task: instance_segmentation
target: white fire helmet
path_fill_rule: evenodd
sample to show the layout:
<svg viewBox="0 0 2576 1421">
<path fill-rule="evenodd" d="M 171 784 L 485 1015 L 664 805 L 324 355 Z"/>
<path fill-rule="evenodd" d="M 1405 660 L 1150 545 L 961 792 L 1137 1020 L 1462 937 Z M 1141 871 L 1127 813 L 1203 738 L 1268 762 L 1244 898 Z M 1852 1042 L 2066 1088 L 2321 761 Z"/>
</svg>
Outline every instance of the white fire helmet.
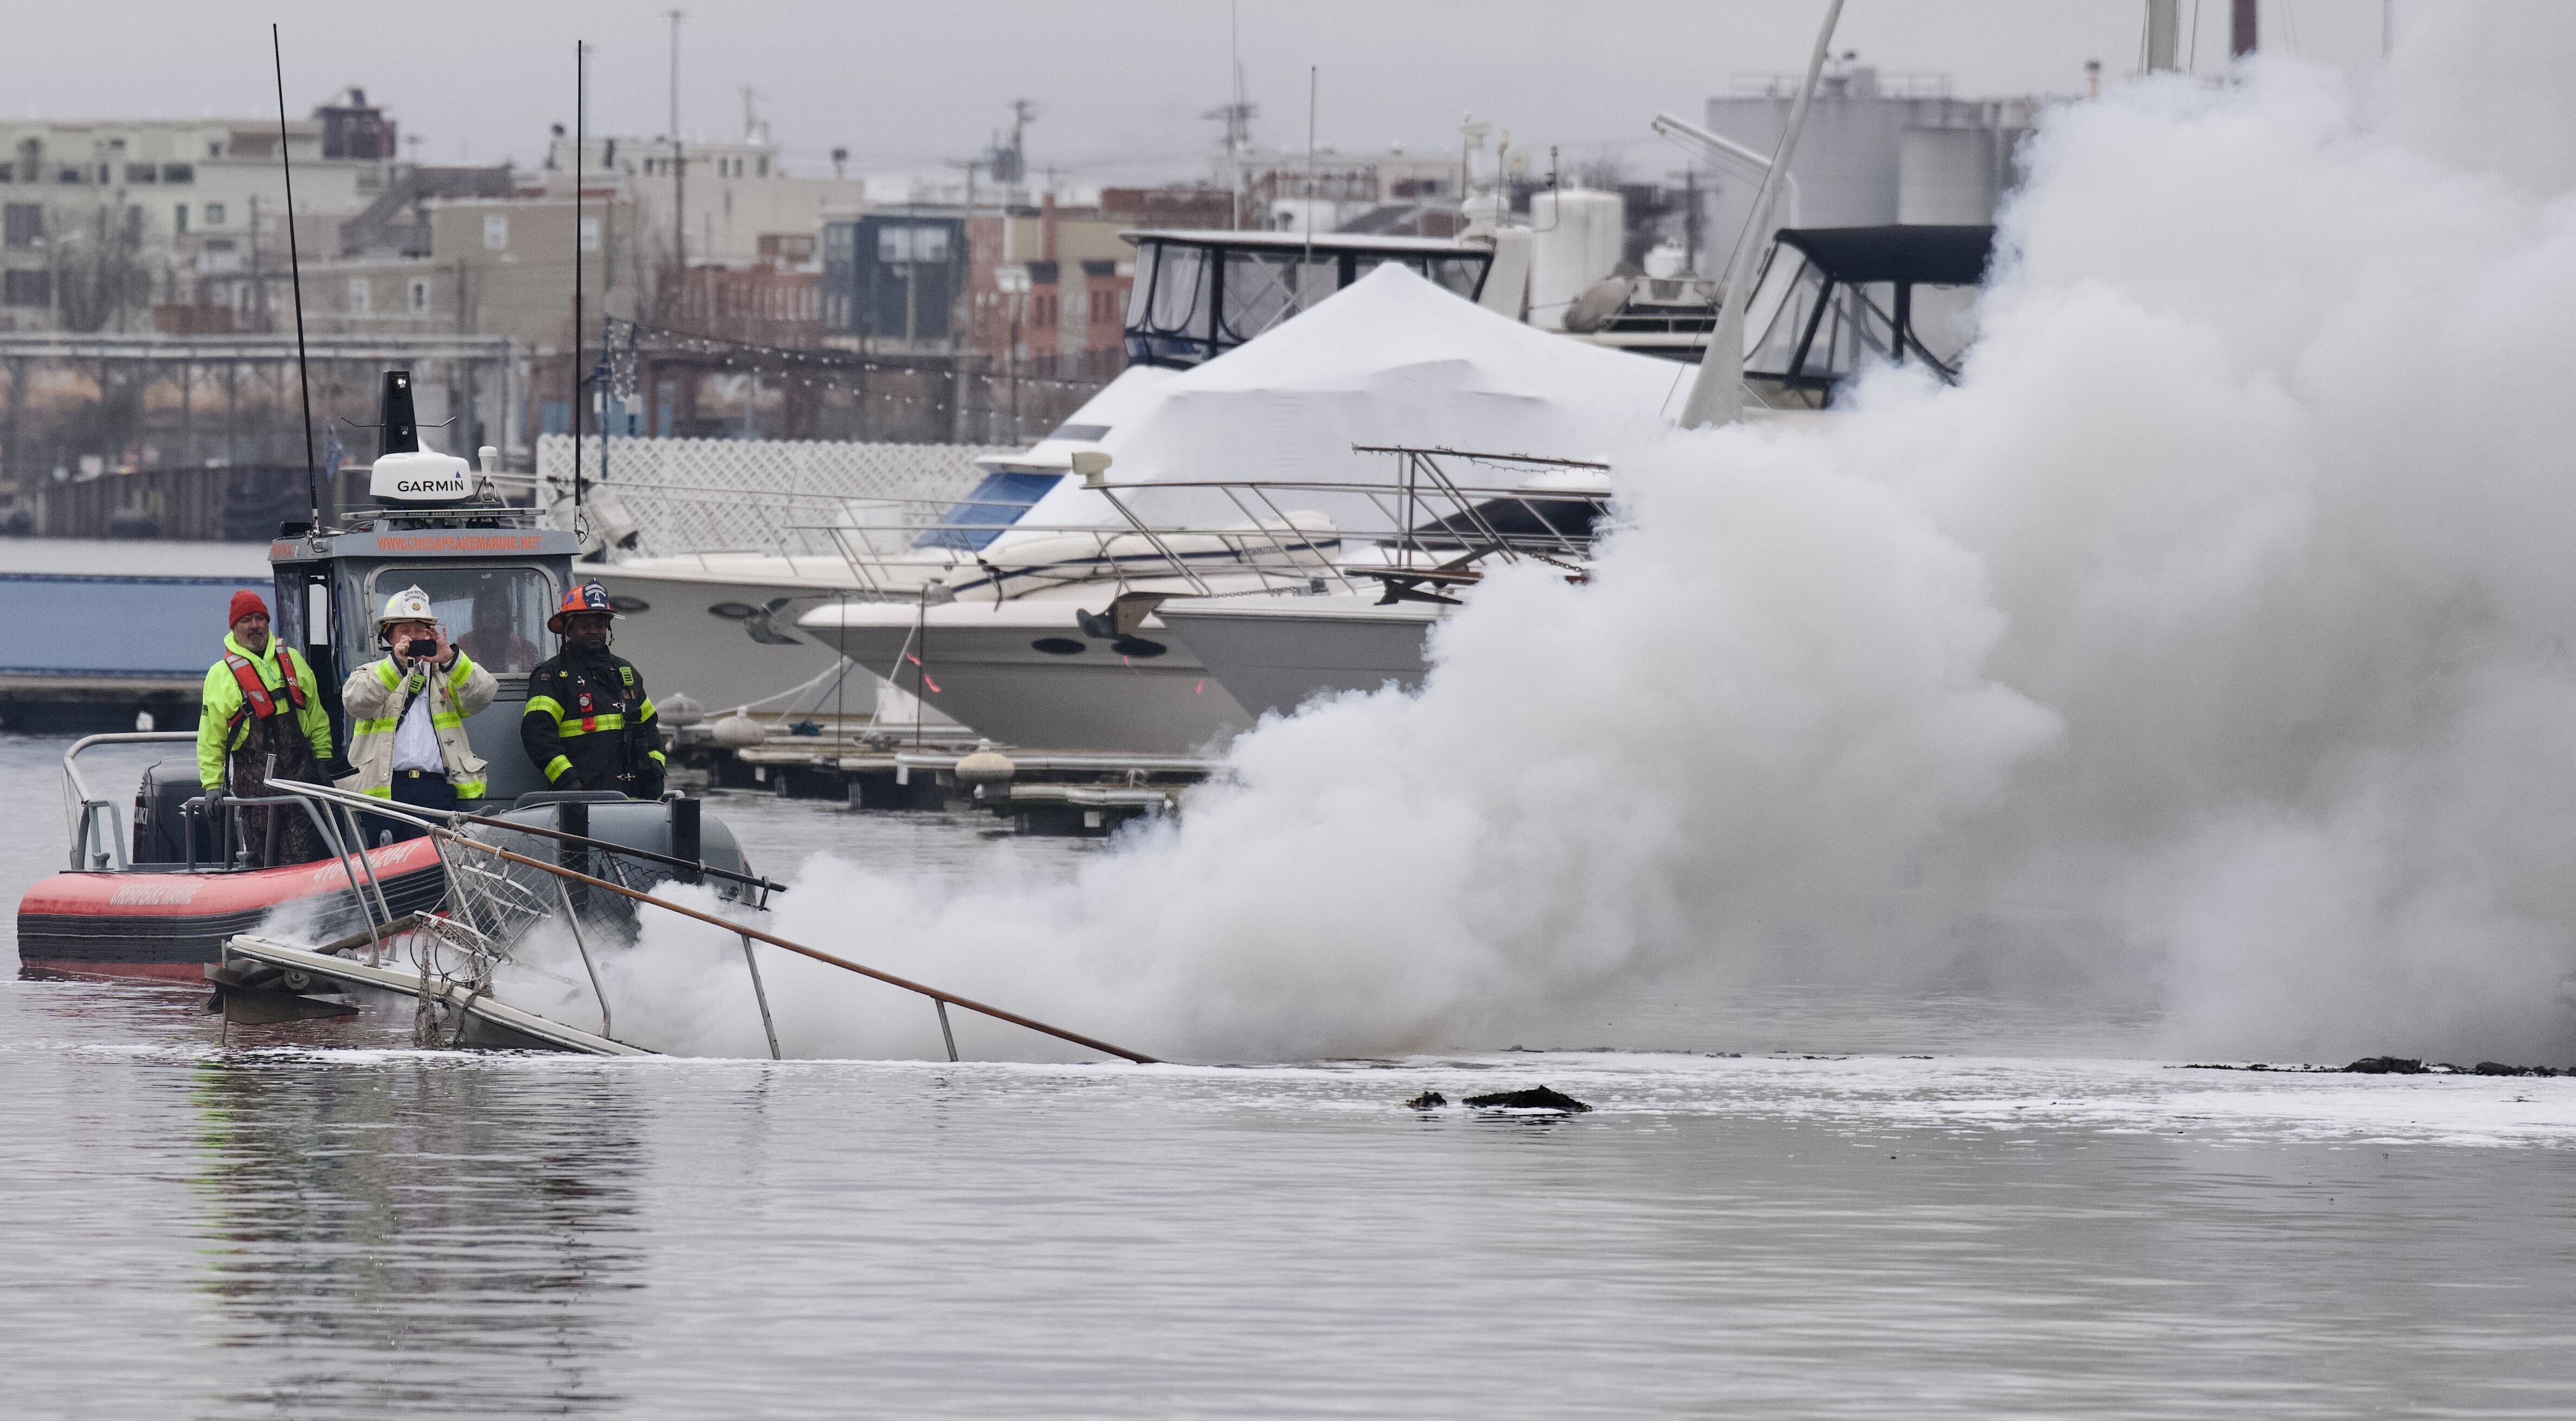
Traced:
<svg viewBox="0 0 2576 1421">
<path fill-rule="evenodd" d="M 395 593 L 388 598 L 381 616 L 377 619 L 376 626 L 379 631 L 396 622 L 409 621 L 435 623 L 437 619 L 428 596 L 421 587 L 414 585 Z"/>
</svg>

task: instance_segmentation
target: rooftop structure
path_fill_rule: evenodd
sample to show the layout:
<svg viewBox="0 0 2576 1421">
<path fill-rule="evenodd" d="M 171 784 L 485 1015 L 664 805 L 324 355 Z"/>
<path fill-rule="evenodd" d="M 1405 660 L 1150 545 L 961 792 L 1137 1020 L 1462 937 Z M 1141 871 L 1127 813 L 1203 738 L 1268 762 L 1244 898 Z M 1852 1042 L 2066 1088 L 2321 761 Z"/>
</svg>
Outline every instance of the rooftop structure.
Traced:
<svg viewBox="0 0 2576 1421">
<path fill-rule="evenodd" d="M 148 328 L 156 305 L 191 302 L 188 286 L 204 261 L 232 261 L 283 217 L 285 191 L 276 120 L 262 119 L 0 121 L 0 329 L 98 331 Z M 309 119 L 287 125 L 287 152 L 294 162 L 299 216 L 339 219 L 363 210 L 396 182 L 392 122 L 353 89 Z"/>
<path fill-rule="evenodd" d="M 1789 171 L 1795 183 L 1783 197 L 1776 226 L 1815 228 L 1909 224 L 1976 225 L 1989 223 L 2012 178 L 2012 154 L 2045 99 L 1963 99 L 1952 96 L 1948 75 L 1889 73 L 1845 60 L 1830 69 L 1822 79 Z M 1738 76 L 1733 93 L 1706 101 L 1707 128 L 1765 154 L 1775 150 L 1795 101 L 1799 76 Z M 1722 170 L 1711 177 L 1705 200 L 1710 246 L 1698 253 L 1700 274 L 1715 274 L 1748 216 L 1760 181 L 1756 174 Z"/>
</svg>

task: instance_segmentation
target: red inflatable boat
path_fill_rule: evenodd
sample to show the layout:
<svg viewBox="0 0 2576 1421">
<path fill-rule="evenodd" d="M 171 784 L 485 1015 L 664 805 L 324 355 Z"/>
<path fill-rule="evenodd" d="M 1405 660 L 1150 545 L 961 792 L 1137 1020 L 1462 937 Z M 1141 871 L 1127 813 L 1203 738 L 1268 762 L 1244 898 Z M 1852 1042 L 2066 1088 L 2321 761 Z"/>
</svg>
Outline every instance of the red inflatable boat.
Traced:
<svg viewBox="0 0 2576 1421">
<path fill-rule="evenodd" d="M 333 858 L 318 863 L 216 872 L 71 871 L 34 884 L 21 900 L 16 928 L 21 969 L 25 973 L 200 978 L 202 965 L 216 961 L 225 938 L 254 930 L 276 909 L 302 902 L 314 925 L 299 936 L 332 936 L 338 931 L 364 931 L 366 918 L 348 884 L 351 869 L 365 886 L 365 871 Z M 366 857 L 394 915 L 434 908 L 444 891 L 444 875 L 433 845 L 425 838 L 371 850 Z"/>
<path fill-rule="evenodd" d="M 295 905 L 304 919 L 297 936 L 326 937 L 364 930 L 367 918 L 351 882 L 371 895 L 380 890 L 392 915 L 432 910 L 444 896 L 445 876 L 435 846 L 424 837 L 368 850 L 363 865 L 354 857 L 278 866 L 228 865 L 220 806 L 211 806 L 195 783 L 193 755 L 147 770 L 134 800 L 132 834 L 126 834 L 111 803 L 90 793 L 77 764 L 82 751 L 98 744 L 194 740 L 193 732 L 98 735 L 77 742 L 66 757 L 66 776 L 79 809 L 71 857 L 78 866 L 32 885 L 19 902 L 17 934 L 21 973 L 168 977 L 196 981 L 230 935 L 256 930 L 275 910 Z"/>
</svg>

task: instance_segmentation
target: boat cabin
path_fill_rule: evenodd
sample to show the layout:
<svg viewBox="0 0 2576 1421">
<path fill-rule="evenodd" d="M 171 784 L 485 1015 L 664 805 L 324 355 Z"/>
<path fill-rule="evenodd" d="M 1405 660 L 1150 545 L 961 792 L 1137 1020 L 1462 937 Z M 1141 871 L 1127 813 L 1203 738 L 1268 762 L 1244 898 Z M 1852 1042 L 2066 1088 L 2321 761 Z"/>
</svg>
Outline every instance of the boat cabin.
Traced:
<svg viewBox="0 0 2576 1421">
<path fill-rule="evenodd" d="M 506 505 L 485 482 L 497 450 L 484 449 L 482 468 L 420 446 L 408 371 L 386 371 L 380 409 L 379 452 L 370 481 L 375 505 L 336 529 L 288 523 L 269 547 L 274 580 L 272 635 L 301 651 L 312 666 L 333 719 L 335 747 L 347 747 L 349 729 L 339 689 L 350 672 L 387 654 L 374 625 L 389 596 L 415 584 L 423 589 L 453 642 L 500 682 L 493 704 L 467 720 L 467 731 L 477 753 L 488 761 L 489 797 L 503 804 L 546 785 L 518 747 L 529 673 L 556 649 L 546 624 L 572 582 L 577 535 L 538 525 L 536 510 Z"/>
<path fill-rule="evenodd" d="M 1387 263 L 1402 264 L 1430 281 L 1471 301 L 1480 300 L 1495 253 L 1491 246 L 1469 241 L 1365 234 L 1206 230 L 1122 232 L 1138 250 L 1124 327 L 1126 351 L 1132 364 L 1191 368 L 1248 341 Z"/>
<path fill-rule="evenodd" d="M 1873 362 L 1922 363 L 1944 382 L 1954 382 L 1970 336 L 1975 293 L 1992 256 L 1992 226 L 1891 226 L 1779 230 L 1748 303 L 1745 383 L 1775 408 L 1824 408 L 1841 382 Z"/>
</svg>

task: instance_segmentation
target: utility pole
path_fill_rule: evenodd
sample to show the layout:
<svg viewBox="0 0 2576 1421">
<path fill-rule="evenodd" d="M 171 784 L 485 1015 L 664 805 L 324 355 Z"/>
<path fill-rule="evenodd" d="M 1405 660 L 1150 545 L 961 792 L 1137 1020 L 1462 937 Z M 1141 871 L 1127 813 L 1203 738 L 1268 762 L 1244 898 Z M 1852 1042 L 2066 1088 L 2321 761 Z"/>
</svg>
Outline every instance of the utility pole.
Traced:
<svg viewBox="0 0 2576 1421">
<path fill-rule="evenodd" d="M 262 262 L 262 245 L 259 222 L 259 198 L 254 192 L 248 199 L 252 281 L 261 330 L 266 333 L 272 329 L 269 298 Z"/>
<path fill-rule="evenodd" d="M 1248 141 L 1249 121 L 1256 109 L 1246 99 L 1239 40 L 1239 0 L 1229 0 L 1230 65 L 1230 101 L 1202 115 L 1206 119 L 1220 120 L 1224 125 L 1224 145 L 1230 201 L 1228 229 L 1240 229 L 1244 185 L 1242 155 Z"/>
<path fill-rule="evenodd" d="M 680 130 L 679 49 L 680 26 L 684 11 L 676 8 L 666 12 L 670 23 L 669 94 L 668 134 L 671 146 L 670 160 L 673 183 L 674 282 L 684 281 L 687 267 L 685 255 L 685 166 Z"/>
</svg>

